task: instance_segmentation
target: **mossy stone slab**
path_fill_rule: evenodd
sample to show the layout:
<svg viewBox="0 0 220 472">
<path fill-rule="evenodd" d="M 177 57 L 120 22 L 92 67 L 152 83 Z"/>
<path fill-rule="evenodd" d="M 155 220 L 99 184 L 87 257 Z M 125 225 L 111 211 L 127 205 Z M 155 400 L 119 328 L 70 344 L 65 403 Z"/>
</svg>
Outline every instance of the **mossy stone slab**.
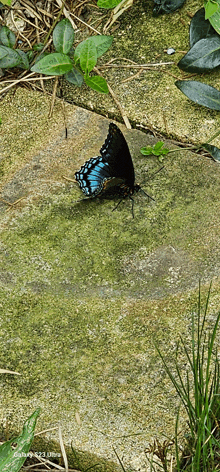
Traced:
<svg viewBox="0 0 220 472">
<path fill-rule="evenodd" d="M 219 302 L 219 256 L 220 204 L 219 199 L 220 167 L 214 161 L 178 148 L 164 159 L 164 169 L 154 175 L 161 165 L 155 157 L 146 158 L 140 154 L 140 147 L 156 143 L 156 138 L 136 130 L 129 131 L 119 124 L 129 144 L 136 172 L 136 179 L 156 201 L 150 201 L 141 193 L 135 196 L 134 220 L 131 213 L 131 202 L 125 199 L 113 213 L 116 201 L 98 199 L 79 201 L 83 196 L 77 184 L 64 178 L 74 178 L 74 173 L 89 158 L 98 154 L 107 134 L 109 120 L 65 103 L 65 122 L 63 103 L 57 99 L 52 119 L 48 119 L 50 98 L 39 93 L 18 89 L 14 95 L 8 95 L 0 105 L 2 119 L 0 144 L 1 154 L 0 249 L 0 326 L 1 344 L 0 367 L 20 372 L 22 376 L 0 375 L 1 417 L 4 423 L 7 419 L 11 428 L 20 428 L 27 417 L 38 406 L 43 407 L 38 423 L 38 430 L 46 429 L 61 423 L 65 444 L 115 461 L 112 443 L 126 465 L 137 470 L 147 470 L 144 448 L 157 437 L 162 440 L 174 434 L 174 426 L 179 400 L 167 376 L 154 345 L 156 341 L 172 365 L 180 332 L 188 343 L 191 327 L 190 311 L 196 307 L 199 277 L 203 283 L 202 300 L 210 280 L 214 279 L 212 302 L 209 323 L 213 324 Z M 57 438 L 56 433 L 50 432 L 48 438 Z M 164 144 L 174 150 L 171 141 Z M 181 356 L 180 362 L 184 369 L 185 362 Z M 81 425 L 76 420 L 76 412 L 81 420 Z"/>
</svg>

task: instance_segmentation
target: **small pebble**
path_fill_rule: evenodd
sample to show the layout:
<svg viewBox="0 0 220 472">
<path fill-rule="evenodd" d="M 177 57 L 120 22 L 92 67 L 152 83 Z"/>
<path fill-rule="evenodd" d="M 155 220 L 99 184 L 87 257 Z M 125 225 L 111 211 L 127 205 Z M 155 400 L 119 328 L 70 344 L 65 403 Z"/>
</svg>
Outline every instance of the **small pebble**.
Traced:
<svg viewBox="0 0 220 472">
<path fill-rule="evenodd" d="M 171 55 L 175 53 L 175 49 L 173 48 L 168 48 L 167 50 L 167 54 L 170 55 Z"/>
</svg>

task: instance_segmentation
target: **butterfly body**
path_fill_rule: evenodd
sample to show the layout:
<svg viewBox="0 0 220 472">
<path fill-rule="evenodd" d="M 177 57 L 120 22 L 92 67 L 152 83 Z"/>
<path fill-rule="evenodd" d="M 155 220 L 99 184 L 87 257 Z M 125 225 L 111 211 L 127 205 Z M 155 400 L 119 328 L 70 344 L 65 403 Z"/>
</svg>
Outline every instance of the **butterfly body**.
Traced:
<svg viewBox="0 0 220 472">
<path fill-rule="evenodd" d="M 103 145 L 100 150 L 100 156 L 91 158 L 83 165 L 79 171 L 75 173 L 75 177 L 81 188 L 85 196 L 89 198 L 101 197 L 104 198 L 110 198 L 118 195 L 122 198 L 130 197 L 136 192 L 140 190 L 140 187 L 137 183 L 135 186 L 135 175 L 131 155 L 126 141 L 120 129 L 114 124 L 110 122 L 108 135 Z"/>
</svg>

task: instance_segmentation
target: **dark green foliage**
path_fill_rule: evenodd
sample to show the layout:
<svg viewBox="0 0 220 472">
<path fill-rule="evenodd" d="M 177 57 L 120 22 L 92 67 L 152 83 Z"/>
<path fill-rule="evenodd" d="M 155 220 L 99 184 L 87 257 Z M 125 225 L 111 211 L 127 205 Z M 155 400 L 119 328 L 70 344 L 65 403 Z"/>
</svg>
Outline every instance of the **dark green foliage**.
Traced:
<svg viewBox="0 0 220 472">
<path fill-rule="evenodd" d="M 16 41 L 16 39 L 15 35 L 8 27 L 4 26 L 0 29 L 0 42 L 1 44 L 10 48 L 11 48 L 15 45 Z"/>
<path fill-rule="evenodd" d="M 75 51 L 72 50 L 74 35 L 74 31 L 69 20 L 65 19 L 56 25 L 53 34 L 54 45 L 57 52 L 47 55 L 35 63 L 35 64 L 30 70 L 48 75 L 65 75 L 66 80 L 75 85 L 81 86 L 84 80 L 87 85 L 94 90 L 104 93 L 108 93 L 108 88 L 104 78 L 96 76 L 90 77 L 89 75 L 96 65 L 98 57 L 99 57 L 106 52 L 112 43 L 114 37 L 101 35 L 88 38 L 77 45 Z"/>
<path fill-rule="evenodd" d="M 20 60 L 19 67 L 25 69 L 29 69 L 29 64 L 28 55 L 23 51 L 19 49 L 17 49 L 15 50 L 20 57 Z"/>
<path fill-rule="evenodd" d="M 201 82 L 193 81 L 189 80 L 183 81 L 185 80 L 179 80 L 175 82 L 175 84 L 179 90 L 180 90 L 189 98 L 196 103 L 212 109 L 220 111 L 220 91 L 208 85 Z"/>
<path fill-rule="evenodd" d="M 19 49 L 13 49 L 16 41 L 15 35 L 6 27 L 0 28 L 0 67 L 5 69 L 9 68 L 18 67 L 25 69 L 29 69 L 29 60 L 34 60 L 34 64 L 31 68 L 31 71 L 46 75 L 55 75 L 57 76 L 64 75 L 67 81 L 80 87 L 83 81 L 94 90 L 104 93 L 108 93 L 108 87 L 104 78 L 97 76 L 90 77 L 89 75 L 96 65 L 98 58 L 106 52 L 112 43 L 114 37 L 102 35 L 90 37 L 83 41 L 73 51 L 74 31 L 70 21 L 65 18 L 56 25 L 53 32 L 53 41 L 55 52 L 50 54 L 46 52 L 42 53 L 44 45 L 41 43 L 34 46 L 32 50 L 25 52 Z M 37 56 L 35 52 L 41 52 Z"/>
<path fill-rule="evenodd" d="M 192 48 L 199 40 L 204 39 L 210 36 L 216 35 L 218 37 L 214 29 L 211 25 L 209 21 L 205 19 L 205 12 L 204 8 L 202 8 L 196 12 L 191 21 L 190 26 L 189 34 L 190 40 L 190 47 Z"/>
<path fill-rule="evenodd" d="M 185 0 L 154 0 L 155 5 L 153 11 L 153 16 L 157 16 L 162 13 L 170 13 L 176 10 L 182 6 L 184 4 Z"/>
<path fill-rule="evenodd" d="M 0 45 L 0 67 L 3 68 L 11 68 L 16 67 L 20 65 L 20 56 L 15 50 L 10 48 L 6 46 Z"/>
<path fill-rule="evenodd" d="M 190 72 L 203 72 L 212 70 L 220 65 L 220 36 L 214 35 L 198 41 L 194 45 L 184 57 L 179 61 L 178 66 L 185 71 Z"/>
<path fill-rule="evenodd" d="M 208 72 L 219 67 L 220 65 L 220 37 L 213 28 L 205 16 L 205 9 L 203 8 L 198 10 L 191 21 L 190 28 L 190 44 L 191 48 L 185 56 L 179 61 L 178 66 L 185 71 L 190 72 Z M 220 110 L 220 92 L 215 88 L 200 82 L 188 80 L 187 81 L 179 80 L 174 83 L 186 96 L 196 103 L 214 110 Z M 220 151 L 218 148 L 208 144 L 203 146 L 209 152 L 215 160 L 219 161 L 219 155 Z M 220 29 L 219 23 L 217 29 Z"/>
</svg>

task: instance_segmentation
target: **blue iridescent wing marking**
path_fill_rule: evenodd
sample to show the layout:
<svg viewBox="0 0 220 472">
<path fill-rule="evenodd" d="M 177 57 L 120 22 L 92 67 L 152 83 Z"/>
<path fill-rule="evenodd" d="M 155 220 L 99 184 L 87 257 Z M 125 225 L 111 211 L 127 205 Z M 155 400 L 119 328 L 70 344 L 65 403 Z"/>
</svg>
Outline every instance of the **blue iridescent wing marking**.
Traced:
<svg viewBox="0 0 220 472">
<path fill-rule="evenodd" d="M 98 195 L 102 192 L 103 182 L 110 177 L 110 171 L 108 163 L 104 161 L 102 157 L 94 157 L 85 162 L 85 163 L 78 172 L 75 173 L 75 177 L 79 184 L 84 194 L 88 197 L 94 197 Z"/>
<path fill-rule="evenodd" d="M 75 173 L 75 177 L 80 187 L 85 195 L 90 198 L 99 196 L 116 195 L 125 196 L 132 195 L 138 188 L 134 184 L 135 177 L 133 164 L 127 143 L 120 129 L 115 124 L 110 123 L 107 137 L 100 151 L 101 156 L 92 158 L 85 162 L 79 171 Z"/>
</svg>

